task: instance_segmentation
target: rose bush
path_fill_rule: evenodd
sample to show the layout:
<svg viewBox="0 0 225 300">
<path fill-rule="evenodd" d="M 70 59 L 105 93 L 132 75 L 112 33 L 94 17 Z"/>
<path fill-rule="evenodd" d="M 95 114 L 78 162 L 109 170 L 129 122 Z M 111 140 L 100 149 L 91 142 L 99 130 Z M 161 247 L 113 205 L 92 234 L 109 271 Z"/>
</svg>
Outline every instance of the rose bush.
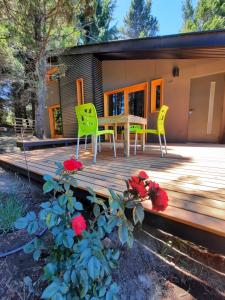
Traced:
<svg viewBox="0 0 225 300">
<path fill-rule="evenodd" d="M 90 196 L 86 197 L 92 203 L 92 211 L 85 212 L 83 204 L 74 197 L 74 190 L 77 186 L 75 173 L 82 168 L 82 164 L 73 158 L 62 163 L 56 163 L 56 170 L 57 180 L 49 175 L 44 175 L 45 182 L 43 186 L 44 193 L 51 193 L 49 201 L 42 203 L 39 214 L 31 212 L 16 221 L 15 226 L 19 229 L 26 229 L 31 236 L 36 236 L 33 242 L 28 243 L 24 248 L 25 253 L 33 253 L 33 259 L 38 260 L 45 252 L 45 262 L 43 279 L 47 281 L 48 285 L 43 292 L 41 298 L 46 299 L 59 300 L 63 299 L 67 300 L 88 299 L 94 300 L 99 299 L 118 299 L 119 288 L 112 278 L 111 274 L 113 268 L 117 267 L 120 251 L 104 242 L 107 236 L 112 232 L 116 232 L 121 243 L 132 247 L 134 224 L 141 223 L 144 217 L 142 202 L 151 198 L 154 210 L 164 210 L 168 201 L 166 193 L 156 184 L 150 181 L 147 174 L 143 171 L 137 176 L 133 176 L 127 183 L 128 189 L 122 194 L 118 194 L 111 190 L 108 202 L 98 197 L 93 190 L 89 189 Z M 133 222 L 127 218 L 125 212 L 128 208 L 133 210 Z M 47 241 L 39 232 L 49 232 Z"/>
<path fill-rule="evenodd" d="M 167 208 L 168 204 L 168 196 L 165 190 L 160 187 L 159 184 L 154 182 L 150 180 L 148 175 L 145 171 L 141 171 L 138 175 L 139 176 L 133 176 L 129 179 L 127 183 L 128 189 L 128 193 L 130 194 L 131 198 L 136 199 L 136 200 L 141 199 L 142 201 L 151 200 L 152 204 L 152 210 L 157 211 L 163 211 Z"/>
</svg>

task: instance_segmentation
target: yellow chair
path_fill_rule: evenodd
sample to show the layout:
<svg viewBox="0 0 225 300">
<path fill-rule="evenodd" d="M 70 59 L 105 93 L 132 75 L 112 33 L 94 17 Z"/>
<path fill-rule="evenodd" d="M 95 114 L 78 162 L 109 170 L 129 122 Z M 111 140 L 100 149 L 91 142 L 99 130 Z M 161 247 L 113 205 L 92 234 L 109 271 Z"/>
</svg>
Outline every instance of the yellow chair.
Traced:
<svg viewBox="0 0 225 300">
<path fill-rule="evenodd" d="M 96 109 L 93 103 L 85 103 L 87 104 L 80 105 L 75 107 L 75 111 L 77 116 L 78 124 L 78 132 L 76 152 L 76 159 L 78 159 L 79 155 L 79 144 L 80 138 L 84 136 L 85 138 L 85 150 L 86 148 L 86 137 L 90 135 L 94 140 L 94 163 L 96 163 L 97 149 L 97 139 L 102 135 L 109 134 L 107 135 L 112 135 L 113 139 L 114 156 L 116 159 L 116 148 L 114 130 L 98 130 L 98 119 Z"/>
<path fill-rule="evenodd" d="M 161 155 L 163 157 L 162 143 L 161 139 L 161 135 L 162 135 L 164 140 L 165 151 L 167 154 L 167 149 L 166 140 L 164 123 L 167 112 L 169 108 L 168 106 L 164 105 L 160 108 L 160 109 L 157 120 L 157 129 L 137 129 L 135 132 L 135 142 L 134 153 L 136 156 L 137 148 L 138 134 L 151 134 L 158 135 L 160 147 Z"/>
</svg>

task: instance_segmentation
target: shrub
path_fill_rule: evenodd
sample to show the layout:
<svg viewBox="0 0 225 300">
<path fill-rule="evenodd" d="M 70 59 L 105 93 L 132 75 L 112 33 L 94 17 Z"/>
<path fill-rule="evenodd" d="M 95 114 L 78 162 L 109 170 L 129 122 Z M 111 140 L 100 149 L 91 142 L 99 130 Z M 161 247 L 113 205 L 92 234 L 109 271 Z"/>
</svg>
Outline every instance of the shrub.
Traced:
<svg viewBox="0 0 225 300">
<path fill-rule="evenodd" d="M 36 237 L 34 243 L 29 243 L 23 248 L 26 253 L 33 253 L 33 259 L 38 260 L 43 250 L 47 251 L 48 255 L 44 269 L 44 273 L 43 277 L 49 284 L 42 293 L 42 299 L 90 299 L 94 300 L 99 299 L 117 299 L 119 288 L 115 282 L 113 282 L 111 274 L 113 268 L 117 267 L 120 252 L 111 245 L 107 245 L 105 242 L 107 236 L 114 231 L 118 233 L 119 240 L 123 245 L 127 244 L 131 248 L 133 243 L 133 231 L 134 227 L 131 221 L 126 218 L 125 211 L 128 208 L 133 210 L 133 215 L 134 223 L 142 222 L 144 217 L 144 212 L 141 203 L 144 199 L 139 197 L 138 192 L 128 186 L 128 190 L 122 195 L 110 190 L 110 196 L 108 202 L 98 197 L 95 192 L 89 189 L 90 195 L 88 199 L 92 204 L 93 209 L 88 219 L 84 217 L 83 206 L 74 196 L 73 189 L 77 187 L 75 172 L 82 168 L 82 164 L 71 159 L 64 162 L 64 164 L 56 163 L 57 167 L 56 173 L 58 180 L 49 175 L 44 176 L 45 183 L 43 187 L 45 193 L 53 192 L 53 197 L 48 201 L 41 204 L 41 209 L 38 216 L 33 212 L 29 212 L 25 217 L 21 218 L 16 221 L 16 228 L 21 229 L 26 228 L 29 234 L 35 234 L 47 227 L 54 242 L 53 246 L 45 242 L 43 238 Z"/>
<path fill-rule="evenodd" d="M 16 195 L 14 194 L 0 193 L 0 232 L 6 233 L 14 230 L 15 228 L 14 224 L 16 220 L 22 216 L 24 211 L 24 207 L 22 203 L 18 200 Z"/>
</svg>

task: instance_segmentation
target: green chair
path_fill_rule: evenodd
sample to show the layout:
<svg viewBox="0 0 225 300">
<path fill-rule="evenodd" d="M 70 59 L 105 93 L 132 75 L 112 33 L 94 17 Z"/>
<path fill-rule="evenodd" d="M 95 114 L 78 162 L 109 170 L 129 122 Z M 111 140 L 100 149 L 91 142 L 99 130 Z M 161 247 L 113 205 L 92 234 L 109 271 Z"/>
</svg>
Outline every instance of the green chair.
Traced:
<svg viewBox="0 0 225 300">
<path fill-rule="evenodd" d="M 87 104 L 80 105 L 75 107 L 75 111 L 77 116 L 78 124 L 78 134 L 76 152 L 76 159 L 78 159 L 79 155 L 79 146 L 80 138 L 84 136 L 86 140 L 86 136 L 90 135 L 94 141 L 94 163 L 96 162 L 97 150 L 97 140 L 99 136 L 107 134 L 112 136 L 113 139 L 114 157 L 116 157 L 116 150 L 115 139 L 114 130 L 98 130 L 98 122 L 97 113 L 95 107 L 92 103 L 85 103 Z"/>
<path fill-rule="evenodd" d="M 130 133 L 136 133 L 136 130 L 142 129 L 141 125 L 133 124 L 134 125 L 130 125 L 129 129 Z M 123 132 L 121 132 L 124 137 L 124 130 L 121 131 Z"/>
<path fill-rule="evenodd" d="M 164 123 L 167 112 L 169 108 L 168 106 L 164 105 L 160 108 L 160 109 L 157 120 L 157 129 L 139 129 L 135 130 L 135 141 L 134 154 L 136 155 L 137 150 L 137 146 L 138 134 L 151 134 L 158 135 L 160 147 L 161 155 L 163 158 L 163 154 L 161 136 L 163 136 L 164 141 L 165 151 L 167 154 L 167 149 L 166 140 Z"/>
</svg>

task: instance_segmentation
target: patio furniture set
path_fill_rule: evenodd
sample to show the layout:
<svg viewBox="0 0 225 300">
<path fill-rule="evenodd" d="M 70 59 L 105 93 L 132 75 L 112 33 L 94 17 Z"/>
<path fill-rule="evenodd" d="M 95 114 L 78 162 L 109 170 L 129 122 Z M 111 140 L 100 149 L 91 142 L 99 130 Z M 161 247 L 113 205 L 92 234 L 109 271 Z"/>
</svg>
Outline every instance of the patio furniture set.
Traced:
<svg viewBox="0 0 225 300">
<path fill-rule="evenodd" d="M 124 153 L 126 157 L 130 157 L 130 133 L 135 134 L 134 152 L 135 156 L 137 152 L 138 140 L 138 135 L 141 135 L 142 147 L 143 152 L 145 148 L 145 138 L 146 134 L 153 134 L 158 136 L 161 154 L 162 158 L 164 154 L 163 150 L 161 137 L 163 137 L 165 153 L 167 153 L 165 130 L 164 123 L 167 112 L 169 108 L 165 104 L 161 107 L 158 114 L 157 123 L 156 129 L 147 129 L 147 119 L 139 116 L 131 115 L 123 115 L 125 114 L 102 117 L 98 118 L 97 114 L 96 109 L 93 103 L 87 103 L 75 107 L 75 110 L 78 122 L 78 134 L 76 152 L 76 160 L 79 156 L 79 150 L 80 138 L 85 138 L 85 150 L 87 143 L 87 137 L 91 136 L 92 140 L 92 144 L 94 155 L 94 162 L 96 162 L 97 153 L 99 147 L 99 153 L 101 150 L 101 136 L 106 136 L 112 137 L 113 146 L 114 154 L 114 158 L 116 155 L 117 125 L 125 127 L 122 132 L 124 139 Z M 99 126 L 106 128 L 103 130 L 99 130 Z M 114 129 L 108 129 L 109 126 Z"/>
</svg>

